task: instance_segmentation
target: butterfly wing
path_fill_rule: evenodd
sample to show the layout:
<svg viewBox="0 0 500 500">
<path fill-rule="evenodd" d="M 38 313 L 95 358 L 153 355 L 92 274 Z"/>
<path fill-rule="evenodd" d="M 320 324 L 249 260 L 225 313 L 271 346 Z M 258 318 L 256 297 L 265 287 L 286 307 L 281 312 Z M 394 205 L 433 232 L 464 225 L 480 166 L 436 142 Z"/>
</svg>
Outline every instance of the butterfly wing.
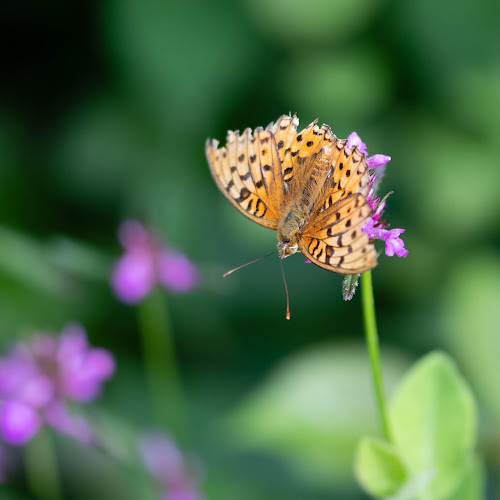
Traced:
<svg viewBox="0 0 500 500">
<path fill-rule="evenodd" d="M 346 148 L 346 140 L 340 140 L 336 139 L 332 148 L 332 156 L 331 161 L 332 167 L 332 171 L 315 203 L 311 212 L 314 217 L 324 211 L 338 201 L 349 195 L 358 193 L 366 197 L 369 189 L 370 177 L 366 160 L 366 156 L 355 148 Z"/>
<path fill-rule="evenodd" d="M 212 175 L 222 193 L 238 210 L 250 219 L 265 227 L 277 230 L 281 205 L 284 195 L 284 187 L 282 175 L 281 163 L 275 138 L 272 132 L 258 127 L 252 135 L 251 129 L 246 129 L 240 136 L 238 132 L 228 132 L 226 147 L 218 148 L 218 140 L 207 140 L 205 151 Z"/>
<path fill-rule="evenodd" d="M 298 173 L 302 173 L 305 165 L 314 153 L 319 151 L 321 147 L 330 145 L 331 141 L 335 137 L 331 131 L 328 125 L 317 126 L 317 120 L 313 122 L 300 132 L 296 132 L 299 121 L 296 115 L 283 115 L 275 122 L 270 123 L 266 129 L 272 132 L 275 138 L 282 166 L 282 173 L 286 191 L 288 192 L 288 186 L 293 183 L 299 185 L 304 176 L 301 175 L 299 179 L 293 182 Z"/>
<path fill-rule="evenodd" d="M 325 269 L 342 274 L 358 274 L 373 268 L 377 265 L 377 258 L 375 247 L 369 241 L 367 234 L 363 232 L 362 228 L 366 223 L 371 215 L 371 211 L 364 196 L 359 193 L 347 195 L 310 220 L 304 227 L 298 242 L 301 252 L 315 264 Z"/>
<path fill-rule="evenodd" d="M 377 265 L 377 256 L 374 245 L 370 243 L 367 234 L 362 231 L 371 216 L 371 210 L 366 200 L 370 178 L 365 155 L 354 148 L 347 148 L 345 140 L 334 139 L 331 160 L 332 170 L 318 198 L 311 211 L 310 217 L 303 229 L 299 241 L 299 247 L 303 254 L 318 266 L 342 274 L 357 274 L 373 268 Z"/>
</svg>

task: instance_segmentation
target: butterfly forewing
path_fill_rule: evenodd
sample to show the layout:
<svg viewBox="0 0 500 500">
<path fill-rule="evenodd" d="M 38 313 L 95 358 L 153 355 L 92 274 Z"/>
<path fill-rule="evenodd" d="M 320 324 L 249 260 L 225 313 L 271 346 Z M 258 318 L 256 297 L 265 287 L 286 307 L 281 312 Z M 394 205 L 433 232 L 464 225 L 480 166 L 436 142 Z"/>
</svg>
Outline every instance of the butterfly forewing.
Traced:
<svg viewBox="0 0 500 500">
<path fill-rule="evenodd" d="M 230 202 L 241 212 L 252 220 L 268 228 L 277 229 L 280 197 L 282 197 L 283 182 L 275 178 L 278 174 L 281 178 L 281 167 L 274 139 L 270 132 L 264 131 L 260 128 L 252 135 L 250 129 L 246 129 L 241 136 L 236 132 L 228 132 L 226 147 L 218 148 L 218 140 L 207 140 L 206 147 L 206 155 L 213 176 L 219 188 Z"/>
<path fill-rule="evenodd" d="M 267 130 L 274 134 L 280 159 L 283 179 L 287 186 L 293 177 L 293 166 L 292 147 L 297 135 L 297 127 L 299 122 L 296 116 L 282 115 L 275 123 L 271 122 L 266 129 Z"/>
<path fill-rule="evenodd" d="M 299 247 L 302 253 L 314 263 L 323 268 L 342 274 L 357 274 L 373 268 L 377 265 L 375 248 L 369 241 L 368 236 L 361 229 L 366 223 L 370 216 L 370 210 L 364 197 L 360 194 L 351 194 L 328 208 L 321 214 L 309 221 L 304 228 L 299 243 Z"/>
</svg>

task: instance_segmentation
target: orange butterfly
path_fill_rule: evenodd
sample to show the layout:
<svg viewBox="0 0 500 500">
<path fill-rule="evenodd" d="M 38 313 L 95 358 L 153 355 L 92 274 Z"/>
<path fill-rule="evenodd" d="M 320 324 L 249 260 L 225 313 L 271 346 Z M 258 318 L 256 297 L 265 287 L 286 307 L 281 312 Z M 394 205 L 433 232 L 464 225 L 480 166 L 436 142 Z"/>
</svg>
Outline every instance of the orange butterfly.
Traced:
<svg viewBox="0 0 500 500">
<path fill-rule="evenodd" d="M 358 274 L 373 268 L 377 265 L 377 254 L 367 235 L 362 229 L 372 214 L 366 200 L 370 178 L 365 155 L 354 147 L 346 148 L 346 140 L 337 139 L 328 125 L 317 126 L 317 119 L 297 134 L 298 120 L 296 116 L 283 115 L 274 123 L 270 123 L 264 131 L 260 126 L 253 132 L 248 128 L 240 135 L 238 131 L 228 132 L 226 146 L 220 148 L 217 140 L 206 139 L 206 154 L 211 172 L 220 190 L 237 209 L 250 219 L 265 227 L 278 231 L 278 250 L 281 260 L 293 254 L 299 250 L 315 264 L 327 270 L 346 275 Z"/>
</svg>

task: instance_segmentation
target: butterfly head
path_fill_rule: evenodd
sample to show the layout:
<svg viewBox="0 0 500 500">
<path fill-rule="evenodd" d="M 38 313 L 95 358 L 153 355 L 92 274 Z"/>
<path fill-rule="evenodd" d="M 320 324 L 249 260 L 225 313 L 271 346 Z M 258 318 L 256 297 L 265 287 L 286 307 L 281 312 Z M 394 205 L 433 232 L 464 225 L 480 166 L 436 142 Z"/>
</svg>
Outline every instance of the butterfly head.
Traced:
<svg viewBox="0 0 500 500">
<path fill-rule="evenodd" d="M 281 259 L 283 259 L 296 253 L 298 249 L 298 244 L 296 243 L 292 243 L 288 241 L 284 241 L 280 240 L 278 242 L 278 252 Z"/>
</svg>

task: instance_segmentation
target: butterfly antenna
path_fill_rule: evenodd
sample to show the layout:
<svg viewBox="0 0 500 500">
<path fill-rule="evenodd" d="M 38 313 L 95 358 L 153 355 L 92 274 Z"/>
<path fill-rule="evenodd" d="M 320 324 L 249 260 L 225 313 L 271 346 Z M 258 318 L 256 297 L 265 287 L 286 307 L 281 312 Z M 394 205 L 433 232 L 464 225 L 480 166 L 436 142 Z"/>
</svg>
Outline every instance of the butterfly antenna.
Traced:
<svg viewBox="0 0 500 500">
<path fill-rule="evenodd" d="M 269 254 L 262 257 L 256 259 L 250 262 L 244 264 L 238 267 L 227 272 L 223 275 L 223 279 L 224 278 L 228 276 L 234 272 L 247 266 L 257 262 L 273 255 L 278 251 L 276 249 L 275 251 Z"/>
<path fill-rule="evenodd" d="M 289 320 L 290 320 L 290 316 L 289 299 L 289 295 L 286 281 L 283 268 L 283 259 L 280 259 L 281 269 L 283 279 L 286 293 L 287 304 L 286 319 Z"/>
</svg>

